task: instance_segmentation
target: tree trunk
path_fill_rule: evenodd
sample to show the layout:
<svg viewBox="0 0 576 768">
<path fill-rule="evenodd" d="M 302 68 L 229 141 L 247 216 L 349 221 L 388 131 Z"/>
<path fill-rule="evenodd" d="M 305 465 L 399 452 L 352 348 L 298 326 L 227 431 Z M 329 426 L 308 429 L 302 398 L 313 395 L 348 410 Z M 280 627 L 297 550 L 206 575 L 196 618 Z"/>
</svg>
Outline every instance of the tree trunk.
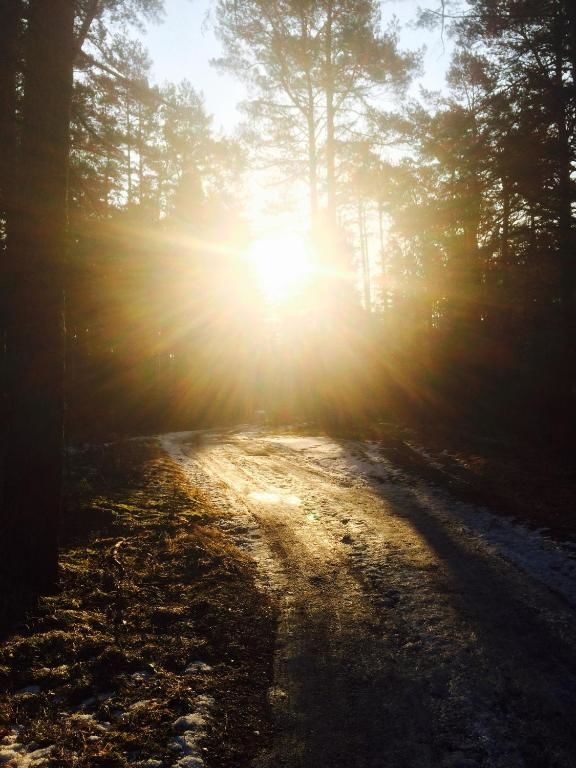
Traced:
<svg viewBox="0 0 576 768">
<path fill-rule="evenodd" d="M 309 104 L 307 112 L 308 134 L 308 162 L 310 213 L 310 219 L 313 228 L 317 220 L 318 212 L 318 191 L 317 168 L 316 126 L 314 111 L 313 99 L 310 87 L 309 100 Z"/>
<path fill-rule="evenodd" d="M 0 216 L 6 217 L 11 206 L 14 188 L 14 181 L 16 142 L 16 82 L 18 70 L 19 29 L 22 16 L 22 3 L 18 0 L 12 1 L 0 4 Z"/>
<path fill-rule="evenodd" d="M 576 400 L 576 343 L 575 339 L 576 325 L 576 260 L 573 248 L 572 181 L 572 163 L 573 157 L 568 126 L 568 115 L 567 90 L 563 81 L 564 59 L 564 44 L 567 33 L 565 17 L 558 17 L 555 21 L 555 120 L 557 132 L 558 180 L 558 240 L 559 262 L 559 293 L 561 301 L 562 319 L 562 342 L 557 377 L 558 402 L 564 414 L 566 424 L 570 423 L 575 410 Z"/>
<path fill-rule="evenodd" d="M 9 220 L 14 209 L 15 181 L 15 162 L 17 143 L 16 114 L 17 94 L 17 77 L 19 69 L 19 33 L 23 7 L 20 0 L 13 1 L 0 4 L 0 232 L 4 237 L 3 244 L 0 239 L 0 291 L 0 336 L 2 340 L 0 350 L 1 358 L 5 355 L 6 292 L 8 273 L 8 236 Z M 4 359 L 1 366 L 4 371 Z"/>
<path fill-rule="evenodd" d="M 572 88 L 576 88 L 576 9 L 573 0 L 564 0 L 564 13 L 566 17 L 568 25 L 568 40 L 569 56 L 571 71 Z"/>
<path fill-rule="evenodd" d="M 143 148 L 144 143 L 143 136 L 143 129 L 142 125 L 143 121 L 142 114 L 142 105 L 140 101 L 138 103 L 138 110 L 137 114 L 138 118 L 138 134 L 137 138 L 138 146 L 138 187 L 139 205 L 142 207 L 144 203 L 144 171 Z"/>
<path fill-rule="evenodd" d="M 2 529 L 0 569 L 5 580 L 16 589 L 43 591 L 52 587 L 57 579 L 58 550 L 57 545 L 63 470 L 63 386 L 65 353 L 63 275 L 64 270 L 69 116 L 72 88 L 74 0 L 30 0 L 27 38 L 18 203 L 11 230 L 10 252 L 12 261 L 7 337 L 9 404 L 8 436 L 3 504 L 0 521 Z"/>
<path fill-rule="evenodd" d="M 327 202 L 327 216 L 329 227 L 336 233 L 337 213 L 336 190 L 335 159 L 335 119 L 334 96 L 333 47 L 333 31 L 334 17 L 333 0 L 327 0 L 327 10 L 325 44 L 325 92 L 326 114 L 326 180 Z"/>
<path fill-rule="evenodd" d="M 310 69 L 310 59 L 307 59 L 305 75 L 306 79 L 306 89 L 307 107 L 306 111 L 307 127 L 308 160 L 309 197 L 310 211 L 310 220 L 313 230 L 317 222 L 318 214 L 318 159 L 316 133 L 316 121 L 314 93 Z M 308 24 L 304 13 L 302 11 L 300 19 L 302 36 L 306 43 L 306 56 L 309 54 L 308 47 L 310 43 L 309 36 Z"/>
<path fill-rule="evenodd" d="M 131 159 L 132 149 L 131 122 L 129 95 L 126 91 L 125 115 L 126 123 L 126 136 L 127 158 L 127 205 L 130 206 L 132 202 L 132 157 Z"/>
<path fill-rule="evenodd" d="M 369 253 L 368 234 L 367 230 L 365 205 L 360 198 L 358 201 L 358 220 L 359 234 L 362 278 L 364 307 L 367 312 L 371 311 L 372 304 L 371 293 L 371 283 L 369 257 Z"/>
<path fill-rule="evenodd" d="M 384 228 L 383 223 L 383 205 L 382 201 L 378 201 L 378 216 L 379 238 L 379 263 L 382 275 L 382 305 L 381 309 L 384 314 L 386 314 L 388 309 L 388 303 L 389 297 L 388 293 L 387 276 L 385 254 Z"/>
</svg>

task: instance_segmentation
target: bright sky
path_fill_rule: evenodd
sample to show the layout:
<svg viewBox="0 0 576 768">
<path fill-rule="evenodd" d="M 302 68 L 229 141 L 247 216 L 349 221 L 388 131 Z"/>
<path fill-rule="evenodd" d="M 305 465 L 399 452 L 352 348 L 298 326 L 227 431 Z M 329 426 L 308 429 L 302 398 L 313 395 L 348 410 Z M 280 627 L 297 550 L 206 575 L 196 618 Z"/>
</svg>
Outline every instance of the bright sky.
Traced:
<svg viewBox="0 0 576 768">
<path fill-rule="evenodd" d="M 151 54 L 154 63 L 153 72 L 158 82 L 188 79 L 196 89 L 204 94 L 208 112 L 213 115 L 216 129 L 231 131 L 239 118 L 234 106 L 244 97 L 245 92 L 243 86 L 231 76 L 220 74 L 210 64 L 210 59 L 220 56 L 220 47 L 211 30 L 208 21 L 212 0 L 165 0 L 165 21 L 160 25 L 150 25 L 142 39 Z M 440 0 L 387 0 L 383 5 L 383 20 L 396 14 L 402 27 L 401 40 L 403 48 L 418 48 L 426 44 L 425 71 L 420 84 L 429 89 L 441 89 L 443 81 L 443 74 L 449 62 L 450 45 L 448 40 L 444 48 L 439 31 L 412 30 L 407 26 L 415 19 L 418 7 L 440 8 Z"/>
</svg>

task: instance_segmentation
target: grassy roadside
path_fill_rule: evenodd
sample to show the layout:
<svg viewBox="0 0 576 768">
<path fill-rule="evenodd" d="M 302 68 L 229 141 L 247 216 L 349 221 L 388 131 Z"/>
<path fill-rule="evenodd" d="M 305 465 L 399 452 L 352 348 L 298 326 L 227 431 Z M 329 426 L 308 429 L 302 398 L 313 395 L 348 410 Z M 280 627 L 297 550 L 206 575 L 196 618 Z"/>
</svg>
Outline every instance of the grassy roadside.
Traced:
<svg viewBox="0 0 576 768">
<path fill-rule="evenodd" d="M 138 765 L 153 768 L 167 766 L 221 768 L 245 765 L 270 737 L 266 695 L 271 680 L 275 619 L 274 607 L 256 588 L 252 562 L 222 535 L 216 525 L 216 512 L 153 440 L 132 440 L 75 452 L 71 457 L 60 593 L 40 600 L 23 622 L 5 632 L 0 649 L 0 764 L 17 768 L 46 765 L 59 768 Z"/>
</svg>

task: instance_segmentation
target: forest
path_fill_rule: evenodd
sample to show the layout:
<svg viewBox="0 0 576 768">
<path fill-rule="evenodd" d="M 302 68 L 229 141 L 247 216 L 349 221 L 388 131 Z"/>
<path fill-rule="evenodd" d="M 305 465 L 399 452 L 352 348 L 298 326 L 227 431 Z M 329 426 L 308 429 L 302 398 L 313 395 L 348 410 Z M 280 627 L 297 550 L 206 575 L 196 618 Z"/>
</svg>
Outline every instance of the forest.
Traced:
<svg viewBox="0 0 576 768">
<path fill-rule="evenodd" d="M 183 14 L 184 0 L 0 0 L 0 764 L 12 768 L 241 768 L 574 768 L 576 618 L 574 429 L 576 420 L 576 4 L 569 0 L 429 0 L 420 7 L 406 0 L 206 0 L 195 16 L 212 37 L 211 67 L 245 94 L 224 127 L 211 114 L 203 78 L 183 65 L 179 79 L 159 81 L 145 31 Z M 443 60 L 432 64 L 422 39 L 442 46 Z M 442 83 L 431 87 L 430 67 L 442 70 Z"/>
<path fill-rule="evenodd" d="M 400 49 L 397 26 L 375 0 L 215 1 L 211 17 L 223 50 L 216 65 L 248 83 L 240 131 L 229 137 L 215 134 L 200 94 L 201 82 L 150 85 L 150 58 L 135 34 L 139 24 L 163 13 L 160 0 L 59 0 L 53 3 L 15 1 L 1 4 L 0 35 L 0 211 L 2 255 L 2 379 L 5 456 L 3 522 L 8 550 L 1 558 L 9 573 L 45 557 L 25 533 L 30 523 L 45 526 L 42 548 L 52 539 L 61 482 L 64 428 L 70 441 L 246 421 L 259 412 L 278 422 L 302 418 L 337 425 L 378 417 L 466 423 L 570 444 L 575 414 L 575 317 L 574 198 L 576 13 L 570 0 L 472 0 L 421 12 L 415 23 L 454 42 L 443 92 L 408 91 L 421 72 L 420 52 Z M 306 247 L 315 272 L 296 299 L 272 307 L 239 254 L 255 239 L 246 200 L 251 187 L 268 194 L 255 169 L 275 179 L 284 199 L 275 203 L 305 222 Z M 35 506 L 40 497 L 47 509 L 40 522 Z M 11 563 L 14 550 L 31 554 Z"/>
</svg>

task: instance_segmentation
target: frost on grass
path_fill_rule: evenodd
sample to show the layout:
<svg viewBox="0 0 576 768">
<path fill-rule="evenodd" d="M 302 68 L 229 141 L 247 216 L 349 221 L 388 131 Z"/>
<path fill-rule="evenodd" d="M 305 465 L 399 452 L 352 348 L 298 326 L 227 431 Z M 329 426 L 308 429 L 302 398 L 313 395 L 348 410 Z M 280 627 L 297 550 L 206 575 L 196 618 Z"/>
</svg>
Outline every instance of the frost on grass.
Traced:
<svg viewBox="0 0 576 768">
<path fill-rule="evenodd" d="M 184 670 L 186 674 L 207 673 L 212 671 L 212 667 L 205 662 L 196 660 L 187 666 Z"/>
<path fill-rule="evenodd" d="M 200 696 L 196 703 L 195 711 L 177 718 L 171 726 L 176 735 L 172 737 L 169 743 L 169 749 L 180 756 L 175 764 L 175 768 L 200 768 L 204 765 L 201 744 L 206 735 L 206 730 L 209 711 L 213 703 L 213 698 L 206 696 Z"/>
<path fill-rule="evenodd" d="M 0 743 L 0 766 L 6 766 L 10 768 L 40 768 L 47 765 L 51 754 L 55 746 L 53 745 L 41 748 L 37 748 L 33 743 L 27 746 L 18 742 L 19 735 L 18 730 L 13 730 L 10 734 L 2 739 Z"/>
</svg>

